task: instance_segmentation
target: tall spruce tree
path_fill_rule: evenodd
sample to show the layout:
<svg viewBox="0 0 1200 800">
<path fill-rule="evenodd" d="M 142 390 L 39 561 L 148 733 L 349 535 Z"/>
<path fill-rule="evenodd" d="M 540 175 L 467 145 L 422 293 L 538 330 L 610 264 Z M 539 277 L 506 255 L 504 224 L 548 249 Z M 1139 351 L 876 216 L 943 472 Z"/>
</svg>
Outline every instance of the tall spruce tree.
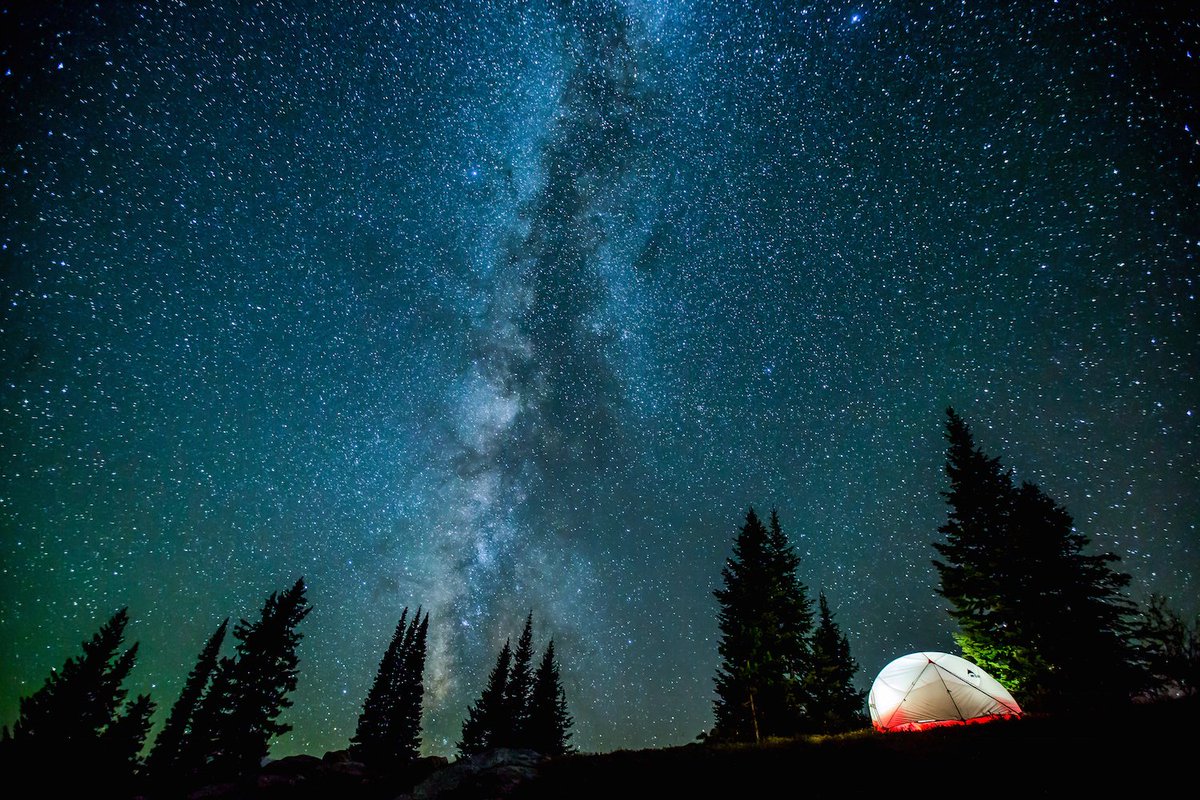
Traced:
<svg viewBox="0 0 1200 800">
<path fill-rule="evenodd" d="M 498 746 L 500 739 L 510 728 L 506 698 L 506 691 L 512 659 L 511 644 L 507 639 L 488 678 L 487 685 L 478 699 L 468 710 L 468 715 L 463 724 L 461 740 L 456 745 L 461 756 L 470 756 Z"/>
<path fill-rule="evenodd" d="M 1005 602 L 1006 587 L 1013 582 L 1008 536 L 1013 490 L 1011 474 L 1003 470 L 998 460 L 989 457 L 976 447 L 968 425 L 949 408 L 946 437 L 949 442 L 946 469 L 951 489 L 943 494 L 949 506 L 948 521 L 937 529 L 946 539 L 933 545 L 942 559 L 933 562 L 941 580 L 937 591 L 953 603 L 948 613 L 958 623 L 959 631 L 954 637 L 966 656 L 980 665 L 1010 690 L 1020 691 L 1022 671 L 1019 664 L 1027 659 L 1012 623 L 1011 609 Z"/>
<path fill-rule="evenodd" d="M 776 649 L 787 679 L 779 700 L 781 707 L 789 709 L 790 718 L 780 718 L 784 724 L 779 732 L 796 732 L 810 727 L 806 709 L 810 699 L 807 692 L 805 679 L 811 669 L 811 647 L 810 640 L 813 630 L 813 614 L 807 586 L 800 581 L 796 572 L 799 566 L 799 558 L 782 530 L 776 509 L 772 509 L 768 530 L 768 552 L 777 582 L 774 604 L 778 618 L 778 632 L 779 642 Z"/>
<path fill-rule="evenodd" d="M 89 640 L 82 643 L 82 655 L 68 659 L 61 669 L 51 673 L 37 692 L 19 702 L 19 716 L 0 750 L 0 763 L 9 777 L 37 773 L 38 779 L 59 790 L 86 781 L 125 786 L 132 779 L 154 705 L 144 694 L 122 708 L 127 692 L 123 685 L 135 663 L 138 647 L 136 643 L 121 653 L 129 613 L 124 608 L 115 613 Z M 70 763 L 70 771 L 55 766 Z"/>
<path fill-rule="evenodd" d="M 1189 622 L 1177 611 L 1170 606 L 1166 597 L 1160 594 L 1152 594 L 1142 611 L 1137 629 L 1137 638 L 1149 679 L 1147 690 L 1151 696 L 1174 697 L 1193 697 L 1200 694 L 1200 613 Z"/>
<path fill-rule="evenodd" d="M 508 747 L 521 747 L 525 741 L 529 714 L 529 708 L 533 685 L 532 659 L 533 655 L 532 634 L 532 611 L 527 618 L 515 650 L 504 693 L 505 715 L 504 729 L 498 732 L 496 745 Z"/>
<path fill-rule="evenodd" d="M 424 670 L 427 657 L 427 648 L 429 617 L 428 613 L 421 619 L 419 608 L 417 616 L 420 620 L 392 686 L 394 704 L 390 731 L 393 744 L 392 756 L 398 763 L 414 760 L 419 754 L 421 743 L 421 728 L 424 694 Z"/>
<path fill-rule="evenodd" d="M 224 641 L 229 621 L 227 617 L 211 635 L 198 657 L 196 664 L 188 676 L 181 692 L 156 740 L 146 762 L 146 772 L 155 779 L 171 780 L 175 778 L 182 747 L 200 703 L 216 668 L 220 649 Z"/>
<path fill-rule="evenodd" d="M 406 606 L 381 662 L 374 682 L 365 700 L 351 748 L 356 757 L 374 768 L 385 768 L 405 764 L 418 756 L 420 745 L 420 729 L 424 689 L 423 681 L 428 625 L 428 613 L 422 618 L 420 608 L 409 623 Z"/>
<path fill-rule="evenodd" d="M 733 554 L 722 571 L 723 587 L 713 592 L 719 602 L 718 623 L 721 635 L 718 651 L 722 659 L 716 678 L 715 726 L 712 735 L 718 739 L 755 740 L 768 736 L 792 735 L 806 728 L 804 679 L 810 660 L 808 640 L 812 629 L 811 603 L 795 572 L 799 561 L 773 513 L 770 532 L 751 507 L 734 543 Z"/>
<path fill-rule="evenodd" d="M 566 744 L 573 721 L 568 713 L 552 639 L 544 653 L 536 672 L 530 669 L 533 652 L 532 611 L 527 618 L 515 652 L 507 640 L 500 653 L 482 695 L 469 709 L 458 748 L 461 755 L 470 756 L 488 749 L 500 747 L 531 749 L 551 755 L 560 755 L 573 750 Z"/>
<path fill-rule="evenodd" d="M 375 679 L 367 693 L 354 735 L 351 739 L 350 752 L 361 762 L 372 765 L 386 761 L 385 745 L 386 731 L 391 710 L 391 685 L 406 651 L 406 640 L 410 635 L 410 626 L 408 622 L 408 608 L 405 607 L 379 665 Z"/>
<path fill-rule="evenodd" d="M 533 679 L 527 725 L 522 745 L 528 748 L 550 756 L 562 755 L 575 751 L 568 741 L 572 735 L 569 730 L 574 721 L 568 712 L 565 693 L 560 681 L 560 669 L 556 658 L 553 638 L 551 639 L 544 652 Z"/>
<path fill-rule="evenodd" d="M 859 727 L 863 724 L 864 691 L 854 688 L 852 680 L 860 665 L 852 658 L 848 640 L 834 620 L 824 592 L 819 594 L 819 620 L 812 638 L 812 664 L 807 676 L 808 714 L 815 727 L 822 732 L 835 732 Z"/>
<path fill-rule="evenodd" d="M 103 770 L 108 776 L 106 789 L 115 793 L 128 791 L 134 785 L 134 777 L 144 765 L 140 754 L 151 725 L 151 716 L 155 707 L 149 695 L 143 694 L 127 705 L 126 710 L 109 724 L 100 737 L 100 746 L 103 762 Z"/>
<path fill-rule="evenodd" d="M 234 627 L 235 657 L 220 660 L 211 684 L 194 718 L 194 724 L 180 758 L 181 764 L 208 779 L 240 776 L 256 770 L 269 751 L 269 740 L 290 730 L 290 725 L 278 722 L 280 714 L 293 704 L 288 695 L 296 687 L 299 663 L 296 648 L 303 636 L 295 628 L 312 611 L 305 597 L 305 586 L 301 577 L 290 589 L 270 594 L 257 621 L 242 620 Z"/>
<path fill-rule="evenodd" d="M 219 657 L 206 691 L 194 711 L 187 733 L 181 740 L 175 762 L 177 768 L 173 777 L 169 774 L 157 776 L 167 783 L 182 783 L 218 777 L 211 768 L 217 749 L 218 736 L 224 715 L 234 702 L 230 689 L 230 678 L 236 660 L 233 656 Z"/>
<path fill-rule="evenodd" d="M 1106 704 L 1129 697 L 1141 680 L 1130 638 L 1134 606 L 1122 595 L 1130 577 L 1112 570 L 1115 554 L 1085 555 L 1088 538 L 1075 530 L 1070 514 L 1033 483 L 1014 484 L 1010 473 L 976 447 L 968 425 L 951 409 L 947 409 L 947 473 L 951 489 L 944 493 L 949 509 L 947 522 L 938 529 L 947 540 L 933 544 L 941 558 L 933 562 L 940 578 L 938 592 L 952 603 L 950 613 L 960 627 L 955 637 L 965 656 L 992 674 L 1028 708 L 1041 710 Z"/>
</svg>

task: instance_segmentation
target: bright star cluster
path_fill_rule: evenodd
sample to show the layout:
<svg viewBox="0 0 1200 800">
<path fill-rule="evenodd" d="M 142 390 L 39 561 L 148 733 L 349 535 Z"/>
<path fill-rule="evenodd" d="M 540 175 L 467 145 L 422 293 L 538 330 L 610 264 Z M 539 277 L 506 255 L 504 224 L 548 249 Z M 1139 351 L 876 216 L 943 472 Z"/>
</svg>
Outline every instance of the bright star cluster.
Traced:
<svg viewBox="0 0 1200 800">
<path fill-rule="evenodd" d="M 929 559 L 943 515 L 943 408 L 953 404 L 987 450 L 1065 504 L 1097 547 L 1118 552 L 1138 600 L 1157 590 L 1194 614 L 1200 573 L 1200 337 L 1197 324 L 1200 242 L 1200 16 L 1168 3 L 628 0 L 158 1 L 136 3 L 2 4 L 0 17 L 0 722 L 114 610 L 127 604 L 140 653 L 131 688 L 152 693 L 163 717 L 207 636 L 222 618 L 254 615 L 266 594 L 305 576 L 314 613 L 304 622 L 300 684 L 276 755 L 344 748 L 390 631 L 406 605 L 431 611 L 425 749 L 447 753 L 499 647 L 533 609 L 539 645 L 554 636 L 581 749 L 683 744 L 710 726 L 717 637 L 713 589 L 746 506 L 775 507 L 802 557 L 801 579 L 827 594 L 868 682 L 885 662 L 910 650 L 954 648 Z"/>
</svg>

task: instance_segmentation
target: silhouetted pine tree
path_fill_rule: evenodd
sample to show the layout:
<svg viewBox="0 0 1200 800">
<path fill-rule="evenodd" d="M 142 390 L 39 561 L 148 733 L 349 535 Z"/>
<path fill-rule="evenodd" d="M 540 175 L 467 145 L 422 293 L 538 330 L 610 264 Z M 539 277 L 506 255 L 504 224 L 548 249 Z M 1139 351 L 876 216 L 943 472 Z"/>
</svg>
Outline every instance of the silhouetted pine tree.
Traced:
<svg viewBox="0 0 1200 800">
<path fill-rule="evenodd" d="M 1194 696 L 1200 693 L 1200 614 L 1189 625 L 1180 614 L 1169 606 L 1166 597 L 1160 594 L 1152 594 L 1141 615 L 1137 630 L 1137 638 L 1149 677 L 1148 694 L 1162 696 Z"/>
<path fill-rule="evenodd" d="M 574 748 L 568 744 L 573 719 L 568 713 L 565 694 L 560 679 L 560 671 L 555 655 L 554 643 L 551 639 L 544 653 L 533 679 L 527 726 L 522 746 L 535 750 L 546 755 L 555 756 L 573 752 Z"/>
<path fill-rule="evenodd" d="M 427 612 L 422 620 L 418 609 L 419 625 L 415 625 L 414 634 L 394 683 L 392 693 L 394 697 L 391 736 L 393 743 L 393 758 L 401 762 L 411 761 L 419 755 L 421 743 L 421 726 L 423 711 L 424 687 L 424 669 L 426 661 L 429 617 Z"/>
<path fill-rule="evenodd" d="M 19 716 L 3 746 L 2 768 L 10 778 L 28 773 L 38 773 L 38 779 L 60 787 L 91 780 L 124 786 L 131 778 L 145 735 L 145 724 L 154 707 L 148 696 L 141 696 L 119 712 L 128 691 L 122 686 L 136 660 L 137 644 L 120 653 L 128 618 L 127 609 L 119 610 L 82 647 L 83 655 L 69 659 L 60 670 L 52 672 L 38 691 L 20 701 Z M 71 764 L 67 771 L 60 765 Z"/>
<path fill-rule="evenodd" d="M 808 638 L 812 628 L 811 605 L 804 586 L 794 574 L 798 561 L 773 513 L 771 532 L 766 528 L 751 507 L 734 543 L 733 554 L 722 571 L 724 586 L 713 593 L 720 603 L 718 621 L 721 637 L 718 649 L 722 660 L 715 680 L 717 695 L 713 736 L 720 739 L 756 740 L 764 736 L 793 734 L 804 727 L 804 677 L 809 664 Z"/>
<path fill-rule="evenodd" d="M 100 738 L 100 748 L 104 772 L 111 776 L 106 783 L 105 790 L 117 794 L 127 791 L 133 786 L 133 778 L 143 764 L 140 754 L 151 725 L 151 716 L 155 707 L 149 695 L 139 695 L 127 708 L 125 712 L 119 716 L 105 729 Z"/>
<path fill-rule="evenodd" d="M 295 627 L 312 611 L 305 598 L 305 587 L 301 578 L 289 589 L 268 598 L 257 621 L 240 620 L 232 632 L 236 642 L 235 657 L 222 659 L 194 720 L 194 725 L 181 754 L 181 763 L 209 779 L 244 775 L 256 769 L 267 755 L 271 738 L 291 730 L 291 726 L 276 721 L 283 710 L 293 704 L 287 695 L 296 687 L 298 660 L 295 649 L 302 637 Z"/>
<path fill-rule="evenodd" d="M 1014 486 L 1011 474 L 977 448 L 967 424 L 951 409 L 947 409 L 947 474 L 950 480 L 948 523 L 938 528 L 947 541 L 933 545 L 942 558 L 933 562 L 940 576 L 939 592 L 953 604 L 950 613 L 960 625 L 955 638 L 967 658 L 980 665 L 1014 693 L 1028 709 L 1045 709 L 1106 704 L 1129 697 L 1142 680 L 1130 639 L 1134 607 L 1122 594 L 1130 579 L 1109 566 L 1118 559 L 1114 554 L 1084 555 L 1089 539 L 1075 531 L 1071 515 L 1033 483 Z"/>
<path fill-rule="evenodd" d="M 175 762 L 177 768 L 175 779 L 181 782 L 192 781 L 209 777 L 210 771 L 209 766 L 216 752 L 218 734 L 224 714 L 234 701 L 230 688 L 230 678 L 236 659 L 228 656 L 219 659 L 212 673 L 211 680 L 193 715 L 186 735 L 181 740 Z M 171 775 L 165 775 L 164 780 L 170 783 Z"/>
<path fill-rule="evenodd" d="M 842 731 L 861 726 L 864 721 L 863 714 L 864 692 L 854 688 L 851 680 L 860 667 L 851 655 L 848 640 L 834 620 L 824 593 L 819 593 L 819 621 L 812 638 L 812 663 L 807 682 L 809 702 L 807 709 L 810 718 L 817 729 L 826 732 Z"/>
<path fill-rule="evenodd" d="M 796 572 L 800 561 L 781 528 L 776 509 L 772 509 L 768 530 L 768 552 L 777 584 L 775 588 L 775 612 L 778 618 L 778 641 L 774 648 L 786 679 L 776 701 L 778 708 L 787 710 L 789 716 L 779 715 L 779 733 L 793 733 L 809 728 L 806 709 L 809 701 L 805 679 L 811 668 L 811 647 L 810 640 L 813 630 L 812 603 L 808 596 L 808 588 L 799 579 Z M 762 698 L 767 701 L 772 693 L 768 691 Z"/>
<path fill-rule="evenodd" d="M 942 558 L 933 562 L 941 580 L 937 591 L 953 603 L 949 613 L 960 627 L 955 637 L 966 657 L 979 664 L 1010 690 L 1018 692 L 1024 689 L 1023 678 L 1030 671 L 1023 666 L 1032 656 L 1015 627 L 1014 609 L 1006 596 L 1019 576 L 1015 574 L 1010 537 L 1013 488 L 1011 474 L 1003 470 L 999 462 L 976 448 L 968 425 L 949 408 L 946 437 L 949 442 L 946 469 L 951 491 L 943 493 L 949 507 L 948 521 L 938 528 L 947 541 L 932 545 Z"/>
<path fill-rule="evenodd" d="M 1130 698 L 1146 684 L 1134 641 L 1137 607 L 1123 594 L 1131 578 L 1110 568 L 1119 558 L 1113 554 L 1087 555 L 1083 552 L 1090 540 L 1075 530 L 1072 515 L 1035 485 L 1027 482 L 1020 485 L 1014 505 L 1014 532 L 1022 579 L 1017 581 L 1014 602 L 1025 638 L 1038 658 L 1031 662 L 1040 669 L 1030 677 L 1025 692 L 1031 708 L 1095 707 Z"/>
<path fill-rule="evenodd" d="M 470 756 L 498 745 L 498 736 L 503 736 L 509 727 L 506 691 L 512 658 L 511 644 L 506 640 L 481 696 L 468 710 L 468 716 L 463 724 L 461 741 L 456 744 L 461 756 Z"/>
<path fill-rule="evenodd" d="M 173 780 L 178 777 L 176 772 L 182 746 L 217 664 L 220 649 L 225 637 L 229 621 L 227 617 L 211 635 L 198 657 L 196 664 L 189 674 L 182 690 L 155 742 L 146 762 L 146 772 L 155 779 Z"/>
<path fill-rule="evenodd" d="M 391 700 L 391 684 L 397 672 L 405 650 L 405 640 L 409 636 L 408 611 L 405 607 L 378 668 L 375 679 L 364 701 L 355 734 L 351 740 L 351 753 L 359 760 L 372 766 L 384 762 L 384 740 Z"/>
<path fill-rule="evenodd" d="M 496 746 L 511 747 L 523 747 L 529 715 L 529 708 L 533 685 L 532 660 L 533 653 L 532 636 L 532 612 L 530 612 L 515 650 L 504 693 L 505 717 L 503 730 L 497 732 Z"/>
<path fill-rule="evenodd" d="M 403 764 L 417 757 L 420 745 L 420 729 L 424 689 L 423 681 L 428 625 L 428 614 L 422 619 L 419 608 L 410 623 L 406 621 L 409 610 L 405 608 L 365 701 L 351 749 L 357 758 L 376 768 Z"/>
</svg>

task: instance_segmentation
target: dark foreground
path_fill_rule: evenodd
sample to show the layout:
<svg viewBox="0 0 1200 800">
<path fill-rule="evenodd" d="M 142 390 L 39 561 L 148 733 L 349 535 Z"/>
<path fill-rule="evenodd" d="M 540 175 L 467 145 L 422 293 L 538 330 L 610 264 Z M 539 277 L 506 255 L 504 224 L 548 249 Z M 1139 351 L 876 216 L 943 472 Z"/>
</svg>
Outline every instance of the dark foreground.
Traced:
<svg viewBox="0 0 1200 800">
<path fill-rule="evenodd" d="M 1200 702 L 1177 702 L 1125 709 L 1108 716 L 1030 719 L 894 734 L 863 731 L 838 737 L 777 742 L 759 746 L 692 746 L 569 758 L 544 764 L 537 779 L 521 787 L 514 796 L 522 798 L 607 797 L 620 799 L 662 797 L 701 798 L 946 797 L 1110 797 L 1134 787 L 1137 796 L 1150 797 L 1167 788 L 1192 785 L 1200 765 L 1200 737 L 1196 721 Z"/>
<path fill-rule="evenodd" d="M 389 776 L 372 775 L 343 751 L 322 757 L 296 756 L 268 764 L 260 774 L 237 784 L 209 786 L 177 793 L 149 793 L 151 797 L 221 800 L 228 798 L 275 798 L 279 800 L 490 800 L 495 797 L 528 800 L 668 798 L 738 800 L 745 798 L 912 798 L 1145 797 L 1191 795 L 1200 760 L 1196 719 L 1200 712 L 1200 701 L 1188 700 L 1117 709 L 1109 713 L 1052 718 L 1031 718 L 910 733 L 881 734 L 869 729 L 839 736 L 772 741 L 759 745 L 698 744 L 662 749 L 572 756 L 548 760 L 530 751 L 497 750 L 454 764 L 431 757 Z"/>
</svg>

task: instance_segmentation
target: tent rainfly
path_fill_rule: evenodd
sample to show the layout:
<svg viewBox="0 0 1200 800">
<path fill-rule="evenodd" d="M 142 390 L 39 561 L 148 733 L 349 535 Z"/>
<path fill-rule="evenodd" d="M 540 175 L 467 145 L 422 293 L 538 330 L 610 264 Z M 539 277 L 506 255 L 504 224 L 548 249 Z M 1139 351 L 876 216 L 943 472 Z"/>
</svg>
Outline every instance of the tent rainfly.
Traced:
<svg viewBox="0 0 1200 800">
<path fill-rule="evenodd" d="M 921 652 L 900 657 L 884 667 L 873 683 L 868 700 L 873 726 L 880 731 L 920 730 L 931 727 L 982 722 L 1021 715 L 1021 710 L 1009 692 L 981 668 L 957 656 L 938 652 Z"/>
</svg>

